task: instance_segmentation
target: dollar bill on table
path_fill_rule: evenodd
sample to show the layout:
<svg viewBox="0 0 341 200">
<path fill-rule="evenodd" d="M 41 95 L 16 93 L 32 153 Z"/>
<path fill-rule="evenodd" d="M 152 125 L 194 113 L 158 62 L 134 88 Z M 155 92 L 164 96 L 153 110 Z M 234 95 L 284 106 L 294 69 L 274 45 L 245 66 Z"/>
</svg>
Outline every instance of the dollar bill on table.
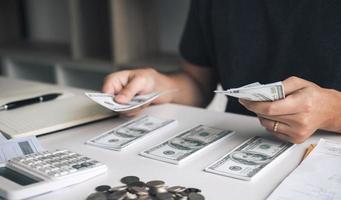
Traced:
<svg viewBox="0 0 341 200">
<path fill-rule="evenodd" d="M 206 168 L 204 171 L 216 174 L 234 178 L 244 180 L 250 180 L 252 179 L 270 165 L 279 160 L 294 146 L 294 144 L 287 142 L 276 140 L 268 139 L 257 136 L 249 139 L 228 153 Z"/>
<path fill-rule="evenodd" d="M 24 137 L 12 139 L 5 140 L 0 142 L 0 162 L 5 162 L 13 158 L 30 154 L 40 152 L 44 150 L 35 136 L 27 136 L 29 137 Z"/>
<path fill-rule="evenodd" d="M 285 94 L 284 89 L 282 82 L 278 82 L 267 84 L 261 84 L 257 82 L 238 88 L 234 88 L 226 90 L 217 90 L 214 92 L 221 94 L 234 97 L 248 100 L 253 101 L 273 101 L 285 98 Z"/>
<path fill-rule="evenodd" d="M 177 125 L 177 121 L 168 119 L 161 119 L 157 117 L 146 115 L 128 122 L 93 138 L 86 142 L 87 144 L 107 149 L 113 150 L 120 151 L 126 147 L 148 135 L 154 134 L 158 132 L 162 132 L 167 131 L 173 128 Z"/>
<path fill-rule="evenodd" d="M 210 127 L 202 125 L 198 125 L 158 145 L 151 148 L 140 153 L 142 156 L 165 162 L 173 164 L 180 164 L 192 156 L 200 151 L 205 149 L 209 146 L 216 142 L 225 138 L 232 135 L 234 131 Z"/>
<path fill-rule="evenodd" d="M 115 97 L 115 95 L 103 93 L 85 93 L 85 95 L 95 102 L 108 109 L 118 112 L 128 111 L 139 107 L 151 102 L 157 98 L 164 93 L 158 92 L 148 94 L 135 96 L 131 101 L 126 104 L 121 104 L 114 101 Z"/>
</svg>

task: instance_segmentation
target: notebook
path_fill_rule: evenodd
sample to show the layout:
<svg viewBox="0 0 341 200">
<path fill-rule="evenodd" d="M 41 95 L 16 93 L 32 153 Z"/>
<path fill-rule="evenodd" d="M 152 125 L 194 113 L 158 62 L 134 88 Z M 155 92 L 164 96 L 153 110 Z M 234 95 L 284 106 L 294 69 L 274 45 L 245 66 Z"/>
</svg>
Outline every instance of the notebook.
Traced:
<svg viewBox="0 0 341 200">
<path fill-rule="evenodd" d="M 117 115 L 116 113 L 104 108 L 88 99 L 79 89 L 67 90 L 63 88 L 52 85 L 26 81 L 13 80 L 0 77 L 0 105 L 2 105 L 12 101 L 35 97 L 44 94 L 58 92 L 63 94 L 57 99 L 41 103 L 38 103 L 11 110 L 0 111 L 0 130 L 6 137 L 13 138 L 34 135 L 40 135 L 60 130 L 74 126 L 102 119 Z"/>
</svg>

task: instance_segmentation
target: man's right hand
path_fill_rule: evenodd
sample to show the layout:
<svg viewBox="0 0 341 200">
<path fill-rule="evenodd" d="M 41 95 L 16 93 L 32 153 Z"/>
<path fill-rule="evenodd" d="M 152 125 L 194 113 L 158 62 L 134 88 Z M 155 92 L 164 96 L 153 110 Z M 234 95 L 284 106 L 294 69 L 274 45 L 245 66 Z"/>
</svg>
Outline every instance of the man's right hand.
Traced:
<svg viewBox="0 0 341 200">
<path fill-rule="evenodd" d="M 165 81 L 162 81 L 164 75 L 151 68 L 145 68 L 147 69 L 126 70 L 113 73 L 107 76 L 104 82 L 102 90 L 104 93 L 115 94 L 115 101 L 123 104 L 127 103 L 136 95 L 143 94 L 147 94 L 153 92 L 158 92 L 163 91 L 167 89 Z M 165 95 L 158 98 L 151 103 L 155 104 L 166 103 L 173 101 L 171 95 Z M 131 111 L 121 113 L 126 116 L 134 116 L 138 114 L 142 109 L 138 108 Z M 145 108 L 146 106 L 142 107 Z"/>
<path fill-rule="evenodd" d="M 217 82 L 215 75 L 211 68 L 203 67 L 184 62 L 182 66 L 182 70 L 178 73 L 166 75 L 158 72 L 152 68 L 119 71 L 108 75 L 104 82 L 102 92 L 116 95 L 115 101 L 122 103 L 128 103 L 135 95 L 146 94 L 153 92 L 164 92 L 176 90 L 178 92 L 170 92 L 163 95 L 153 101 L 152 104 L 171 103 L 175 103 L 196 106 L 206 106 L 210 101 L 215 93 L 211 92 L 216 88 Z M 126 116 L 136 116 L 145 106 L 121 114 Z"/>
</svg>

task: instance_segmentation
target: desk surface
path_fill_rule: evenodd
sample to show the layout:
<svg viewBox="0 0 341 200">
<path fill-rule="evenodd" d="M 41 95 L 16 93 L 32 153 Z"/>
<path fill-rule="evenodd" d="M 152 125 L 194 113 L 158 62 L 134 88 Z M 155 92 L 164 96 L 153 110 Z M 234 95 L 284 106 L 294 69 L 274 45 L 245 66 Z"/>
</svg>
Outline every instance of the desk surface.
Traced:
<svg viewBox="0 0 341 200">
<path fill-rule="evenodd" d="M 234 199 L 250 199 L 254 200 L 266 198 L 271 192 L 299 163 L 306 148 L 309 144 L 317 142 L 320 137 L 341 140 L 340 135 L 331 133 L 317 133 L 303 144 L 297 146 L 291 151 L 290 155 L 283 159 L 281 163 L 270 169 L 252 182 L 244 181 L 203 172 L 203 169 L 213 162 L 250 137 L 257 135 L 270 135 L 259 124 L 257 118 L 239 115 L 209 111 L 204 109 L 190 107 L 171 104 L 165 105 L 153 106 L 145 110 L 143 114 L 148 114 L 165 118 L 177 119 L 179 123 L 178 127 L 168 132 L 163 133 L 147 137 L 135 144 L 120 152 L 112 151 L 90 146 L 84 144 L 85 141 L 97 135 L 115 127 L 128 119 L 114 118 L 86 125 L 39 137 L 39 139 L 44 147 L 51 150 L 65 148 L 88 156 L 96 159 L 104 163 L 109 167 L 109 171 L 105 174 L 80 184 L 58 191 L 37 197 L 36 199 L 71 199 L 75 200 L 80 199 L 85 199 L 89 194 L 93 192 L 95 187 L 102 184 L 115 185 L 121 185 L 119 181 L 122 176 L 133 175 L 139 176 L 143 180 L 151 180 L 160 179 L 165 181 L 168 186 L 179 185 L 201 188 L 207 200 Z M 138 153 L 153 145 L 155 145 L 180 132 L 197 124 L 203 124 L 215 127 L 235 130 L 236 134 L 217 144 L 196 156 L 191 160 L 183 165 L 179 166 L 169 164 L 139 156 Z"/>
</svg>

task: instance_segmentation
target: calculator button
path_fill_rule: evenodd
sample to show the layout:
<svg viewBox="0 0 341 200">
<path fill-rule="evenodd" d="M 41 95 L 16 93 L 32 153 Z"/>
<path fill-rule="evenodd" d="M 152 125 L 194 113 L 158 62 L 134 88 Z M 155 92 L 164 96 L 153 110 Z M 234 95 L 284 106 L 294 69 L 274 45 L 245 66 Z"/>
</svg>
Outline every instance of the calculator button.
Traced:
<svg viewBox="0 0 341 200">
<path fill-rule="evenodd" d="M 51 168 L 51 172 L 55 172 L 61 169 L 59 168 L 53 167 L 55 168 Z"/>
<path fill-rule="evenodd" d="M 45 168 L 44 173 L 47 173 L 51 171 L 53 169 L 51 168 Z"/>
<path fill-rule="evenodd" d="M 60 172 L 60 174 L 61 176 L 69 174 L 68 173 L 68 171 L 64 171 Z"/>
<path fill-rule="evenodd" d="M 33 168 L 38 169 L 42 168 L 42 165 L 38 164 L 34 164 L 36 165 L 32 165 Z"/>
<path fill-rule="evenodd" d="M 71 168 L 70 167 L 69 172 L 72 173 L 77 172 L 77 169 Z"/>
<path fill-rule="evenodd" d="M 90 166 L 90 164 L 86 162 L 81 164 L 82 167 L 86 167 Z"/>
<path fill-rule="evenodd" d="M 83 167 L 82 166 L 78 164 L 71 166 L 75 169 L 79 169 Z"/>
<path fill-rule="evenodd" d="M 51 152 L 41 152 L 36 154 L 32 154 L 21 157 L 14 158 L 8 162 L 14 166 L 19 166 L 29 173 L 36 173 L 46 177 L 55 178 L 61 178 L 64 176 L 72 176 L 71 174 L 77 176 L 78 170 L 83 172 L 89 169 L 92 169 L 97 166 L 102 164 L 86 156 L 80 154 L 65 150 L 61 150 L 50 153 Z"/>
<path fill-rule="evenodd" d="M 33 158 L 31 157 L 27 157 L 22 160 L 25 162 L 27 162 L 33 160 Z"/>
</svg>

